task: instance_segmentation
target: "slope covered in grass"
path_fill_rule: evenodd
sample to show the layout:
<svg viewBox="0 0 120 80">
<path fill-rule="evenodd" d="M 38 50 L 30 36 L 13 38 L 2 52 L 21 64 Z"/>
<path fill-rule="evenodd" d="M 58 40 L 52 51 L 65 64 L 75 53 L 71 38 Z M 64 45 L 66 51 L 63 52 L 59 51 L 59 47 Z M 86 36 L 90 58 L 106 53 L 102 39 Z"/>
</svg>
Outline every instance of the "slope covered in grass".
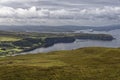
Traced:
<svg viewBox="0 0 120 80">
<path fill-rule="evenodd" d="M 120 49 L 106 48 L 102 48 L 96 47 L 98 48 L 84 48 L 75 50 L 67 51 L 60 51 L 52 52 L 45 54 L 35 54 L 25 55 L 10 57 L 0 58 L 0 80 L 120 80 Z"/>
</svg>

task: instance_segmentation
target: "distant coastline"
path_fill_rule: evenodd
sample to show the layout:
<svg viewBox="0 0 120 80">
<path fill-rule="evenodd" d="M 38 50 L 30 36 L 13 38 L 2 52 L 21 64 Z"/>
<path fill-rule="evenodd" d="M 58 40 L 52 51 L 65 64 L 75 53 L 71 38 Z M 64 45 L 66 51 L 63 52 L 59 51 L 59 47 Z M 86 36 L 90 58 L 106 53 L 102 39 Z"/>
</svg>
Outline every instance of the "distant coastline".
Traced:
<svg viewBox="0 0 120 80">
<path fill-rule="evenodd" d="M 0 48 L 1 54 L 2 55 L 10 55 L 18 53 L 27 52 L 31 51 L 38 48 L 45 48 L 55 45 L 53 44 L 62 43 L 73 43 L 76 39 L 89 40 L 94 40 L 109 41 L 113 41 L 111 40 L 115 39 L 112 35 L 106 34 L 96 34 L 80 33 L 33 33 L 23 32 L 25 33 L 19 32 L 20 33 L 14 32 L 6 32 L 2 31 L 1 33 L 0 31 L 0 37 L 3 38 L 1 42 L 0 41 L 1 50 Z"/>
</svg>

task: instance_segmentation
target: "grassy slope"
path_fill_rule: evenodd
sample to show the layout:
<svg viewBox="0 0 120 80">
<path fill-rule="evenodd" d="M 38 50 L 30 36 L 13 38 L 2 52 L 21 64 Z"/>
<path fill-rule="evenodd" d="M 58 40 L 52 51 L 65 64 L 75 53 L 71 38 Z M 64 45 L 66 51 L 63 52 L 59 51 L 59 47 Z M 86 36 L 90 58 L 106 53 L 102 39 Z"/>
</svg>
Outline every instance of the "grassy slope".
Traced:
<svg viewBox="0 0 120 80">
<path fill-rule="evenodd" d="M 0 80 L 120 80 L 120 49 L 104 48 L 84 48 L 75 50 L 67 51 L 59 51 L 53 52 L 46 54 L 34 54 L 26 55 L 11 57 L 0 58 Z"/>
</svg>

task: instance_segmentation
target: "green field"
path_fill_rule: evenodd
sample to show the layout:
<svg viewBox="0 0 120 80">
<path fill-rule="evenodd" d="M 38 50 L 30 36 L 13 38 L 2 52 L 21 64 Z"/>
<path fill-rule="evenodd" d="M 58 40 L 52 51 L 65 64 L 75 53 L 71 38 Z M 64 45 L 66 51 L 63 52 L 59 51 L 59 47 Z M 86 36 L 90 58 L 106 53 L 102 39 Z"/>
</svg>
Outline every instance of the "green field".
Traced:
<svg viewBox="0 0 120 80">
<path fill-rule="evenodd" d="M 94 47 L 92 48 L 83 48 L 75 50 L 66 51 L 62 51 L 50 52 L 46 54 L 33 54 L 16 56 L 10 57 L 6 57 L 0 58 L 0 80 L 120 80 L 120 49 L 118 48 L 106 48 Z"/>
<path fill-rule="evenodd" d="M 0 36 L 0 41 L 17 41 L 21 39 L 17 37 L 5 36 Z"/>
</svg>

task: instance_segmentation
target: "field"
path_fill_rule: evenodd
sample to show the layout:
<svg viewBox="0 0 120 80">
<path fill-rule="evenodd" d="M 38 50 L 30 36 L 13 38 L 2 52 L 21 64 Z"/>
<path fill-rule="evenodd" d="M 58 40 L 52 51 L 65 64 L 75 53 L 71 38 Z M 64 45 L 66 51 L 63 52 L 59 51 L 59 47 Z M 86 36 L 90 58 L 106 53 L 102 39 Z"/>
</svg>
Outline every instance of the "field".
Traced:
<svg viewBox="0 0 120 80">
<path fill-rule="evenodd" d="M 75 50 L 65 51 L 59 51 L 46 53 L 40 54 L 35 54 L 23 55 L 7 57 L 0 58 L 0 80 L 120 80 L 120 49 L 118 48 L 106 48 L 96 47 L 92 47 L 90 48 L 83 48 Z"/>
<path fill-rule="evenodd" d="M 0 36 L 0 41 L 17 41 L 21 39 L 17 37 L 5 36 Z"/>
</svg>

